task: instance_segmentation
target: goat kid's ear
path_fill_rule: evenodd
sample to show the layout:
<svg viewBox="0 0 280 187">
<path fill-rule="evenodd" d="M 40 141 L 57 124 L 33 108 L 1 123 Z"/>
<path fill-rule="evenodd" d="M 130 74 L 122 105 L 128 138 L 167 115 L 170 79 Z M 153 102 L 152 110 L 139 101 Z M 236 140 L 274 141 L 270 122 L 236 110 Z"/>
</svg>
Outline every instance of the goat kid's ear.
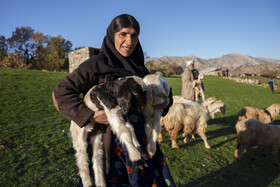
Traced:
<svg viewBox="0 0 280 187">
<path fill-rule="evenodd" d="M 124 85 L 121 85 L 118 95 L 117 99 L 118 103 L 121 108 L 122 115 L 123 114 L 127 114 L 130 108 L 132 96 L 132 94 L 129 90 L 129 89 L 126 84 L 122 84 Z"/>
</svg>

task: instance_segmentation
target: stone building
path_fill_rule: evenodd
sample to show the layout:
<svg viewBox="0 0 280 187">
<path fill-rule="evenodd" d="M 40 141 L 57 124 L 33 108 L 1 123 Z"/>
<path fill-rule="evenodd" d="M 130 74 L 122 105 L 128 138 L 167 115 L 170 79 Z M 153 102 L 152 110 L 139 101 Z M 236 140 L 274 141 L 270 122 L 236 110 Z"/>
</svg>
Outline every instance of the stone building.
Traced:
<svg viewBox="0 0 280 187">
<path fill-rule="evenodd" d="M 94 48 L 90 47 L 85 47 L 71 52 L 68 54 L 69 62 L 69 73 L 73 72 L 81 63 L 88 59 L 93 55 L 97 55 L 99 53 L 99 49 Z"/>
</svg>

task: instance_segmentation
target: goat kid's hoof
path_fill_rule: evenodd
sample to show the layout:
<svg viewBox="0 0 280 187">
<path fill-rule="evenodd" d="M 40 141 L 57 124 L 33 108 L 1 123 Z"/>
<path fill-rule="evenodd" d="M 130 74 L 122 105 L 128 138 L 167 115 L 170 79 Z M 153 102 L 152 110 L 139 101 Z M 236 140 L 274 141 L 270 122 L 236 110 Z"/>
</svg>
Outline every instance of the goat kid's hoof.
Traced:
<svg viewBox="0 0 280 187">
<path fill-rule="evenodd" d="M 145 154 L 143 156 L 142 154 L 142 159 L 146 161 L 150 158 Z"/>
<path fill-rule="evenodd" d="M 143 151 L 141 149 L 141 160 L 145 160 L 145 161 L 149 159 L 148 153 L 145 151 L 147 150 Z"/>
<path fill-rule="evenodd" d="M 234 158 L 237 160 L 241 160 L 241 159 L 238 155 L 234 155 Z"/>
<path fill-rule="evenodd" d="M 148 167 L 148 164 L 146 163 L 147 162 L 142 159 L 134 162 L 137 168 L 139 168 L 141 170 L 145 169 L 144 168 L 144 167 Z"/>
</svg>

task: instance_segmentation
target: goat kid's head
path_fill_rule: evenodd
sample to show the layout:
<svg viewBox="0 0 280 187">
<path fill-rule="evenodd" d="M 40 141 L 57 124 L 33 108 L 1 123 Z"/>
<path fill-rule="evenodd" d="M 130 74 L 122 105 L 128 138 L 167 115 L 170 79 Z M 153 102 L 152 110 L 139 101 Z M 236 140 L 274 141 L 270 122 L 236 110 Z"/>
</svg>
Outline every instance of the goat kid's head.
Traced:
<svg viewBox="0 0 280 187">
<path fill-rule="evenodd" d="M 220 110 L 223 115 L 225 115 L 226 109 L 226 108 L 227 107 L 224 106 L 220 107 Z"/>
<path fill-rule="evenodd" d="M 120 89 L 118 95 L 118 104 L 120 105 L 122 114 L 125 114 L 129 112 L 130 107 L 138 111 L 142 111 L 145 107 L 146 103 L 146 91 L 144 91 L 144 88 L 133 78 L 128 78 L 128 79 L 124 81 L 120 87 Z"/>
</svg>

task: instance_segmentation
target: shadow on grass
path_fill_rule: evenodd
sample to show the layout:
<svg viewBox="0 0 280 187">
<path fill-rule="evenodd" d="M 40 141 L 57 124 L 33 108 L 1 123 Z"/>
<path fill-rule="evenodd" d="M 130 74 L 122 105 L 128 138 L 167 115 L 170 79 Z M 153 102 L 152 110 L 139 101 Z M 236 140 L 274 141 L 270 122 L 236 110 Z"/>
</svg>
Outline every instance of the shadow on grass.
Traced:
<svg viewBox="0 0 280 187">
<path fill-rule="evenodd" d="M 211 119 L 210 118 L 207 122 L 208 125 L 217 124 L 227 125 L 230 126 L 234 127 L 237 121 L 237 115 L 233 115 L 235 116 L 226 116 L 219 118 Z"/>
<path fill-rule="evenodd" d="M 240 160 L 235 160 L 232 164 L 228 165 L 209 174 L 201 177 L 183 185 L 178 185 L 178 187 L 201 186 L 208 186 L 206 187 L 213 186 L 244 186 L 248 187 L 253 186 L 251 187 L 260 186 L 280 186 L 280 177 L 278 177 L 280 173 L 280 168 L 275 166 L 272 162 L 272 157 L 262 157 L 263 150 L 257 147 L 254 151 L 256 158 L 255 160 L 249 159 L 248 154 L 244 152 Z"/>
<path fill-rule="evenodd" d="M 276 120 L 272 123 L 275 125 L 280 125 L 280 120 Z"/>
<path fill-rule="evenodd" d="M 215 171 L 198 179 L 192 180 L 190 182 L 183 185 L 178 185 L 179 187 L 184 186 L 184 187 L 193 186 L 247 186 L 270 186 L 268 185 L 276 186 L 280 186 L 280 167 L 275 166 L 272 161 L 272 156 L 266 157 L 262 156 L 265 151 L 261 148 L 254 148 L 255 160 L 250 159 L 245 151 L 242 155 L 240 160 L 235 160 L 233 163 Z M 228 116 L 220 118 L 214 119 L 209 119 L 208 124 L 213 125 L 221 124 L 223 128 L 207 132 L 206 135 L 209 140 L 234 134 L 236 134 L 235 126 L 236 122 L 236 116 Z M 219 144 L 211 145 L 211 149 L 215 149 L 221 147 L 228 142 L 234 141 L 237 137 L 231 137 L 233 138 L 228 138 L 223 141 L 219 141 Z M 199 137 L 198 139 L 191 141 L 189 145 L 183 145 L 182 147 L 188 146 L 192 146 L 202 141 Z M 280 120 L 275 120 L 273 124 L 280 124 Z"/>
</svg>

